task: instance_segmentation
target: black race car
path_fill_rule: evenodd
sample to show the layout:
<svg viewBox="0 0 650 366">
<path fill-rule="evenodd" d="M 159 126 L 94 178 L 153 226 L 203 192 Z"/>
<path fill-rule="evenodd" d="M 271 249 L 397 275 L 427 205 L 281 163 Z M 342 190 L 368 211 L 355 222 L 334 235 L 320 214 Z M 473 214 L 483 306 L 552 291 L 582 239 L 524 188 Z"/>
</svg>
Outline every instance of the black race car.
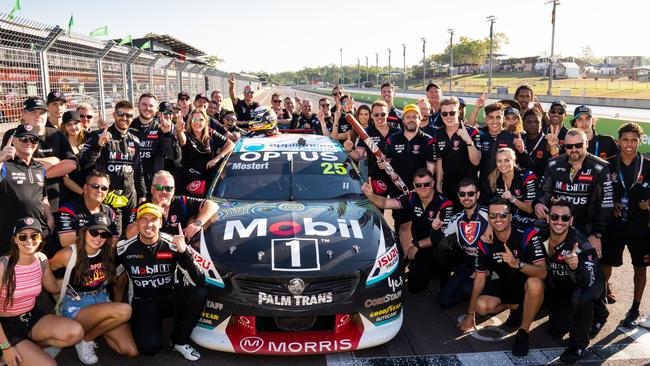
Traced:
<svg viewBox="0 0 650 366">
<path fill-rule="evenodd" d="M 206 348 L 229 352 L 280 355 L 312 354 L 351 351 L 385 343 L 397 334 L 402 324 L 403 274 L 397 240 L 380 213 L 363 195 L 358 171 L 338 142 L 321 135 L 285 135 L 242 139 L 222 166 L 210 188 L 210 195 L 220 206 L 217 221 L 199 235 L 195 257 L 205 270 L 211 294 L 198 324 L 191 337 L 196 343 Z"/>
</svg>

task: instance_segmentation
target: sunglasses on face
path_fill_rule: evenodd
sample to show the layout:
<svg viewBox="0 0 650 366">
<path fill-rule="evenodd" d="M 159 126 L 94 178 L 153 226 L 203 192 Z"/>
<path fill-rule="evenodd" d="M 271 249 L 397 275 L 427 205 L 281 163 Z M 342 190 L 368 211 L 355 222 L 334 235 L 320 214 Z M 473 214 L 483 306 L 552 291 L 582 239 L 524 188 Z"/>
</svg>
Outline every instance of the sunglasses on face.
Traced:
<svg viewBox="0 0 650 366">
<path fill-rule="evenodd" d="M 376 118 L 381 117 L 386 117 L 387 114 L 385 113 L 374 113 L 373 116 L 374 117 Z"/>
<path fill-rule="evenodd" d="M 101 191 L 105 192 L 108 191 L 109 187 L 104 185 L 102 185 L 95 183 L 93 183 L 89 185 L 92 189 L 96 190 L 101 189 Z"/>
<path fill-rule="evenodd" d="M 189 101 L 189 98 L 180 98 L 177 100 L 181 101 L 185 101 L 185 102 Z"/>
<path fill-rule="evenodd" d="M 561 219 L 561 221 L 565 222 L 569 222 L 571 218 L 571 215 L 563 214 L 565 215 L 554 214 L 550 214 L 549 216 L 552 222 L 553 221 L 557 221 Z"/>
<path fill-rule="evenodd" d="M 154 184 L 154 188 L 155 190 L 161 192 L 159 191 L 171 192 L 174 190 L 174 186 L 170 186 L 157 184 Z"/>
<path fill-rule="evenodd" d="M 244 91 L 243 94 L 253 95 L 255 93 L 252 91 Z"/>
<path fill-rule="evenodd" d="M 24 137 L 17 138 L 20 142 L 26 144 L 24 143 L 36 144 L 39 142 L 39 138 L 38 138 L 34 136 L 28 136 Z"/>
<path fill-rule="evenodd" d="M 99 236 L 103 239 L 107 239 L 111 237 L 112 235 L 110 232 L 97 230 L 88 230 L 89 234 L 93 237 L 95 237 Z"/>
<path fill-rule="evenodd" d="M 503 211 L 501 212 L 490 212 L 488 213 L 488 217 L 491 219 L 496 219 L 497 217 L 501 219 L 503 219 L 507 218 L 510 214 L 510 212 L 508 211 Z"/>
<path fill-rule="evenodd" d="M 561 115 L 565 113 L 565 111 L 564 110 L 560 110 L 553 109 L 549 110 L 549 113 L 552 114 L 559 114 Z"/>
<path fill-rule="evenodd" d="M 584 144 L 583 142 L 579 142 L 581 143 L 569 144 L 565 143 L 564 146 L 566 150 L 569 150 L 574 148 L 579 149 L 583 148 Z"/>
<path fill-rule="evenodd" d="M 458 196 L 462 198 L 466 196 L 469 197 L 474 197 L 476 193 L 476 191 L 470 191 L 464 192 L 460 191 L 459 193 L 458 191 Z"/>
<path fill-rule="evenodd" d="M 441 112 L 441 115 L 444 117 L 451 116 L 455 116 L 457 111 L 452 111 L 454 110 L 447 112 Z"/>
<path fill-rule="evenodd" d="M 280 103 L 283 101 L 279 100 L 272 100 L 272 103 Z"/>
<path fill-rule="evenodd" d="M 432 181 L 427 181 L 429 182 L 414 183 L 414 185 L 416 188 L 420 188 L 424 187 L 427 188 L 431 186 L 432 185 Z"/>
<path fill-rule="evenodd" d="M 34 233 L 28 234 L 24 233 L 20 233 L 16 235 L 16 239 L 19 241 L 24 242 L 30 239 L 34 241 L 38 241 L 42 239 L 42 235 L 39 233 Z"/>
<path fill-rule="evenodd" d="M 116 113 L 117 117 L 120 117 L 133 118 L 134 114 L 121 111 L 117 111 Z"/>
<path fill-rule="evenodd" d="M 341 92 L 333 92 L 332 95 L 334 96 L 338 96 L 342 94 Z"/>
<path fill-rule="evenodd" d="M 87 119 L 91 119 L 95 116 L 92 115 L 82 114 L 78 115 L 81 117 L 79 118 L 85 119 L 83 118 Z"/>
<path fill-rule="evenodd" d="M 174 112 L 169 110 L 165 110 L 167 111 L 162 112 L 163 115 L 170 116 L 174 114 Z"/>
</svg>

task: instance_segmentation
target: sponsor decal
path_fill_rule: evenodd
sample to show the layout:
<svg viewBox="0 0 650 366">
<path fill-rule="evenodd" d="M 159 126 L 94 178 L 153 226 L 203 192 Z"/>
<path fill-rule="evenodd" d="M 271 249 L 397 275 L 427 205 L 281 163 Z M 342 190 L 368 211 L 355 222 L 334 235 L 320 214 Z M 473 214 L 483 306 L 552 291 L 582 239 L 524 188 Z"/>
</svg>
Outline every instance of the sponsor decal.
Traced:
<svg viewBox="0 0 650 366">
<path fill-rule="evenodd" d="M 391 291 L 396 292 L 403 284 L 403 277 L 400 275 L 398 275 L 397 279 L 394 279 L 390 277 L 389 276 L 387 280 L 388 282 L 388 286 L 393 290 Z"/>
<path fill-rule="evenodd" d="M 277 271 L 316 271 L 320 270 L 320 265 L 318 239 L 300 238 L 291 238 L 289 239 L 275 239 L 271 240 L 271 250 L 272 270 Z"/>
<path fill-rule="evenodd" d="M 384 296 L 372 299 L 366 299 L 364 302 L 364 306 L 367 308 L 385 304 L 386 303 L 400 299 L 402 295 L 402 291 L 400 289 L 398 292 L 384 295 Z"/>
<path fill-rule="evenodd" d="M 212 300 L 207 300 L 206 303 L 205 307 L 210 309 L 219 310 L 223 310 L 223 304 L 218 302 L 210 301 Z"/>
<path fill-rule="evenodd" d="M 269 164 L 268 162 L 262 163 L 247 163 L 235 162 L 230 165 L 230 168 L 236 170 L 252 170 L 269 169 Z"/>
<path fill-rule="evenodd" d="M 169 252 L 157 252 L 156 254 L 156 258 L 159 259 L 170 259 L 173 257 L 173 253 Z"/>
<path fill-rule="evenodd" d="M 332 292 L 328 292 L 314 295 L 280 295 L 268 294 L 264 292 L 258 292 L 258 305 L 265 305 L 288 306 L 292 307 L 311 306 L 332 303 L 333 299 L 333 295 Z"/>
<path fill-rule="evenodd" d="M 251 237 L 253 235 L 259 237 L 263 237 L 267 235 L 267 230 L 276 235 L 281 236 L 289 236 L 297 234 L 301 232 L 308 236 L 318 236 L 329 237 L 337 233 L 342 237 L 347 238 L 353 237 L 357 239 L 363 239 L 361 228 L 358 220 L 353 220 L 337 219 L 337 225 L 327 222 L 315 221 L 311 218 L 304 218 L 302 223 L 293 221 L 282 221 L 273 223 L 269 228 L 267 218 L 257 218 L 250 221 L 250 223 L 245 227 L 241 220 L 226 221 L 223 240 L 232 240 L 236 233 L 242 239 Z"/>
<path fill-rule="evenodd" d="M 290 161 L 296 159 L 307 161 L 316 161 L 320 160 L 325 161 L 338 161 L 338 159 L 335 152 L 300 151 L 284 151 L 280 152 L 274 151 L 267 151 L 263 152 L 247 152 L 243 153 L 238 156 L 239 160 L 243 162 L 249 162 L 262 161 L 267 162 L 271 160 L 283 160 Z"/>
<path fill-rule="evenodd" d="M 380 281 L 386 278 L 392 274 L 398 266 L 399 262 L 399 252 L 396 244 L 395 244 L 382 254 L 378 254 L 374 264 L 366 281 L 366 285 L 371 285 Z M 383 242 L 383 234 L 381 240 Z"/>
<path fill-rule="evenodd" d="M 246 146 L 245 145 L 244 150 L 249 151 L 260 151 L 264 149 L 266 145 L 262 144 L 250 144 Z"/>
<path fill-rule="evenodd" d="M 335 321 L 336 325 L 336 331 L 338 331 L 350 323 L 352 319 L 352 315 L 350 314 L 337 314 L 336 317 Z"/>
<path fill-rule="evenodd" d="M 392 304 L 380 310 L 372 312 L 368 315 L 372 318 L 378 318 L 374 321 L 379 321 L 388 319 L 393 317 L 401 307 L 401 303 L 396 303 L 398 304 Z"/>
<path fill-rule="evenodd" d="M 238 316 L 237 319 L 237 324 L 241 327 L 246 331 L 251 333 L 255 333 L 256 323 L 256 318 L 253 316 Z"/>
<path fill-rule="evenodd" d="M 200 252 L 198 252 L 190 246 L 187 247 L 194 261 L 205 276 L 205 280 L 207 283 L 220 288 L 224 288 L 225 284 L 212 261 L 208 251 L 203 229 L 200 230 Z"/>
<path fill-rule="evenodd" d="M 254 353 L 261 349 L 264 345 L 264 343 L 265 343 L 263 339 L 259 337 L 250 336 L 242 339 L 239 344 L 242 351 L 246 352 L 247 353 Z"/>
<path fill-rule="evenodd" d="M 541 159 L 543 158 L 544 152 L 542 151 L 537 151 L 536 156 L 536 158 Z"/>
<path fill-rule="evenodd" d="M 353 350 L 357 342 L 349 338 L 334 339 L 328 340 L 299 340 L 291 341 L 276 339 L 266 340 L 256 336 L 249 336 L 240 340 L 238 349 L 245 353 L 278 354 L 283 354 L 287 355 L 296 354 L 313 354 L 335 352 L 348 351 Z"/>
<path fill-rule="evenodd" d="M 201 317 L 205 319 L 209 319 L 211 320 L 218 321 L 219 319 L 219 315 L 217 314 L 212 313 L 204 311 L 201 313 Z"/>
<path fill-rule="evenodd" d="M 472 221 L 468 222 L 460 222 L 461 235 L 462 235 L 464 240 L 468 243 L 474 243 L 477 238 L 480 231 L 480 227 L 481 223 L 478 221 Z"/>
<path fill-rule="evenodd" d="M 583 181 L 591 182 L 593 179 L 593 177 L 589 175 L 581 175 L 578 177 L 578 181 Z"/>
</svg>

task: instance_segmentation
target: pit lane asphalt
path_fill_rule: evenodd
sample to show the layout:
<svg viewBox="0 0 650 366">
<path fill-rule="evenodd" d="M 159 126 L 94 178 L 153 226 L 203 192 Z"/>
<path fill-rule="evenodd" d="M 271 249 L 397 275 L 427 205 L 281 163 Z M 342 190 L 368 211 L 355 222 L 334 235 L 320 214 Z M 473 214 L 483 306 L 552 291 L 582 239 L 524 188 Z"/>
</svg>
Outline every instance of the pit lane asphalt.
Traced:
<svg viewBox="0 0 650 366">
<path fill-rule="evenodd" d="M 167 349 L 154 356 L 142 356 L 132 359 L 120 357 L 108 347 L 103 340 L 98 340 L 99 365 L 136 365 L 140 366 L 193 365 L 247 366 L 306 365 L 354 366 L 377 365 L 526 365 L 554 363 L 565 346 L 548 335 L 546 329 L 547 316 L 540 317 L 532 324 L 530 340 L 531 352 L 530 357 L 519 359 L 511 356 L 509 352 L 512 346 L 514 331 L 503 326 L 485 329 L 479 332 L 480 337 L 462 334 L 456 327 L 458 317 L 466 312 L 466 303 L 444 311 L 435 303 L 435 284 L 431 284 L 428 291 L 416 295 L 408 294 L 404 306 L 404 322 L 401 330 L 394 339 L 383 345 L 369 349 L 332 355 L 300 356 L 291 357 L 240 355 L 201 349 L 202 359 L 197 362 L 185 361 L 180 354 Z M 594 365 L 650 365 L 650 333 L 642 328 L 627 330 L 618 327 L 619 322 L 624 316 L 632 301 L 632 284 L 633 272 L 628 251 L 624 256 L 624 266 L 614 269 L 611 281 L 618 293 L 618 302 L 609 306 L 610 318 L 601 332 L 591 343 L 594 349 L 581 364 Z M 56 360 L 61 365 L 81 365 L 73 347 L 62 350 Z M 310 99 L 316 104 L 321 95 L 284 88 L 274 89 L 284 96 L 294 96 L 294 92 L 300 97 Z M 492 318 L 482 319 L 484 325 L 504 323 L 508 315 L 507 311 Z M 646 293 L 641 305 L 641 313 L 650 314 L 650 294 L 646 285 Z M 264 90 L 255 97 L 265 105 L 270 105 L 271 90 Z M 167 337 L 171 332 L 171 321 L 167 320 L 164 328 Z M 492 341 L 492 336 L 506 333 L 504 340 Z"/>
</svg>

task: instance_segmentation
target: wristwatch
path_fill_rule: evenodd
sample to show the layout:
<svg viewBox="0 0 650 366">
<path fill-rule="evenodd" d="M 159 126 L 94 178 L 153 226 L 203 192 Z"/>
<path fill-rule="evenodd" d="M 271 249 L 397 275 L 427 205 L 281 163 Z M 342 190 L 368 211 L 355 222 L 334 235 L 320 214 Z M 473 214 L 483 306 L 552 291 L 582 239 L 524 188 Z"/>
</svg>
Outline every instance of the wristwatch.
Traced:
<svg viewBox="0 0 650 366">
<path fill-rule="evenodd" d="M 518 269 L 521 270 L 523 269 L 526 263 L 520 260 L 518 260 Z"/>
<path fill-rule="evenodd" d="M 418 241 L 414 239 L 411 242 L 415 247 L 420 248 L 420 244 L 419 241 Z"/>
<path fill-rule="evenodd" d="M 195 220 L 194 224 L 200 227 L 201 226 L 203 226 L 203 222 L 199 219 Z"/>
</svg>

